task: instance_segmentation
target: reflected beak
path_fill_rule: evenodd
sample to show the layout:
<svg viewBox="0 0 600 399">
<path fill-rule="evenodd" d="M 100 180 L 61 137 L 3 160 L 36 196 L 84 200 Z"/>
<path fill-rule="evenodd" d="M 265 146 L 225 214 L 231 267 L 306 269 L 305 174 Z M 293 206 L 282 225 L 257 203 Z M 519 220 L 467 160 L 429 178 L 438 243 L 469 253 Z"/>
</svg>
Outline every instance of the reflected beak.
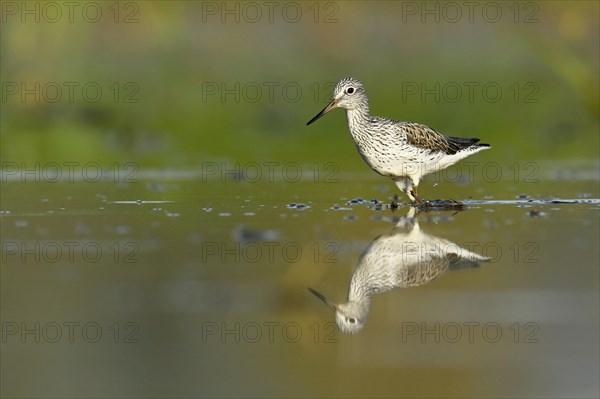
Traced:
<svg viewBox="0 0 600 399">
<path fill-rule="evenodd" d="M 308 290 L 311 292 L 321 300 L 329 307 L 336 312 L 338 305 L 334 303 L 321 294 L 315 290 L 309 287 Z"/>
<path fill-rule="evenodd" d="M 306 125 L 310 125 L 311 124 L 320 118 L 328 112 L 333 109 L 337 108 L 338 106 L 335 100 L 332 100 L 325 108 L 309 121 L 308 121 Z"/>
</svg>

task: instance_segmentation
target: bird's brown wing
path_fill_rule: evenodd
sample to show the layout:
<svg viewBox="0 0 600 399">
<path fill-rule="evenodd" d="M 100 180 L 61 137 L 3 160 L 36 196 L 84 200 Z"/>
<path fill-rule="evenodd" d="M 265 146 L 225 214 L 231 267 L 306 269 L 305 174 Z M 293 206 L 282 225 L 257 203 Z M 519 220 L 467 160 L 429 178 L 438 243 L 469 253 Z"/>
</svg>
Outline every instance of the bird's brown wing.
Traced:
<svg viewBox="0 0 600 399">
<path fill-rule="evenodd" d="M 428 149 L 434 152 L 441 152 L 452 155 L 477 143 L 480 140 L 476 138 L 459 138 L 446 136 L 424 125 L 416 123 L 403 123 L 401 127 L 406 133 L 408 143 L 414 146 Z"/>
</svg>

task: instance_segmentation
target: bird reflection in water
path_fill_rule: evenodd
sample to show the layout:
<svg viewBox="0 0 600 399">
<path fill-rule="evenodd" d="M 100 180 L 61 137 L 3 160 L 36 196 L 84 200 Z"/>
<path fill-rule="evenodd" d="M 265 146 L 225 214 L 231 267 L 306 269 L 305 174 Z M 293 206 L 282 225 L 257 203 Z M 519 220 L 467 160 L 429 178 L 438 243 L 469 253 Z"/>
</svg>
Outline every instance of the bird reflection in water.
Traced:
<svg viewBox="0 0 600 399">
<path fill-rule="evenodd" d="M 372 294 L 384 292 L 398 288 L 414 287 L 426 284 L 448 270 L 476 267 L 483 262 L 488 262 L 490 258 L 469 251 L 450 241 L 421 232 L 416 216 L 417 209 L 411 208 L 406 217 L 402 218 L 390 232 L 378 237 L 370 243 L 361 256 L 350 283 L 347 302 L 337 304 L 312 288 L 308 289 L 335 312 L 337 326 L 345 333 L 353 334 L 363 329 L 369 312 Z"/>
</svg>

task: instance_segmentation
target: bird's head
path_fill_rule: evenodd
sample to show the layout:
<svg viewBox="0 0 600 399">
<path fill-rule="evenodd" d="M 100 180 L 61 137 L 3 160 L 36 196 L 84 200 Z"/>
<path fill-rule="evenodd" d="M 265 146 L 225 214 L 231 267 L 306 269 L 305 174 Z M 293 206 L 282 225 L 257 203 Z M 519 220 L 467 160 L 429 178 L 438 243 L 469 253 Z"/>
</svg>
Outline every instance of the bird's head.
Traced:
<svg viewBox="0 0 600 399">
<path fill-rule="evenodd" d="M 343 108 L 349 110 L 368 107 L 368 101 L 362 83 L 356 79 L 351 77 L 347 77 L 338 81 L 334 88 L 333 95 L 333 100 L 320 112 L 307 123 L 307 126 L 314 122 L 333 109 L 338 108 Z"/>
<path fill-rule="evenodd" d="M 337 327 L 343 332 L 349 334 L 354 334 L 360 331 L 364 328 L 369 309 L 369 303 L 350 302 L 342 304 L 338 304 L 331 301 L 322 294 L 311 288 L 308 289 L 335 312 Z"/>
</svg>

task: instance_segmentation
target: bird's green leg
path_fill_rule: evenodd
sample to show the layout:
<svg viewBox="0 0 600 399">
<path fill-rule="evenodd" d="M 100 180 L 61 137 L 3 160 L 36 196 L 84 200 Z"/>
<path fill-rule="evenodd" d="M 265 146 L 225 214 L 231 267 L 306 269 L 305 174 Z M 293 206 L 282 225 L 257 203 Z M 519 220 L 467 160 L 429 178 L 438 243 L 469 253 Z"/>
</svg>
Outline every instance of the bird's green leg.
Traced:
<svg viewBox="0 0 600 399">
<path fill-rule="evenodd" d="M 416 204 L 424 204 L 428 202 L 424 200 L 418 196 L 417 191 L 417 187 L 415 187 L 411 190 L 411 194 L 415 199 Z"/>
</svg>

